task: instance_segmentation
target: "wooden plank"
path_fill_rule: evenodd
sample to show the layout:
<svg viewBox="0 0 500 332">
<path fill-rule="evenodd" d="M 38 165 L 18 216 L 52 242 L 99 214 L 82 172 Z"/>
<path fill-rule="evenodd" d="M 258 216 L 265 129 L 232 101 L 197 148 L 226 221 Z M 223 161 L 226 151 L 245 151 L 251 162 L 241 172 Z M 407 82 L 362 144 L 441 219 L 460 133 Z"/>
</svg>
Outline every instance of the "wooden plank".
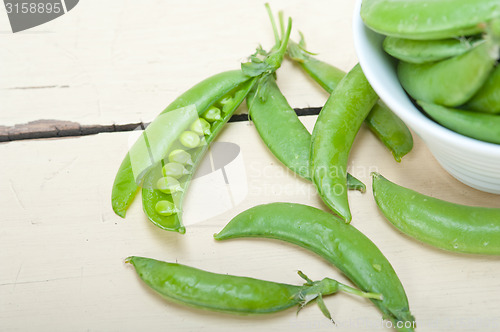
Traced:
<svg viewBox="0 0 500 332">
<path fill-rule="evenodd" d="M 276 201 L 296 202 L 324 208 L 312 185 L 290 174 L 265 148 L 250 122 L 228 124 L 217 141 L 237 144 L 241 150 L 239 158 L 245 166 L 228 170 L 231 189 L 239 189 L 240 198 L 216 215 L 206 215 L 205 220 L 194 220 L 207 212 L 207 204 L 215 192 L 222 201 L 224 190 L 217 178 L 193 181 L 184 207 L 190 214 L 186 235 L 180 235 L 160 230 L 145 219 L 138 201 L 134 202 L 125 221 L 114 215 L 110 206 L 110 191 L 115 173 L 128 147 L 129 133 L 114 133 L 65 139 L 21 141 L 0 144 L 0 209 L 2 213 L 0 220 L 0 326 L 6 331 L 51 331 L 95 330 L 100 331 L 199 331 L 250 331 L 331 330 L 331 325 L 314 305 L 304 308 L 297 316 L 293 309 L 274 315 L 253 317 L 234 316 L 189 308 L 163 300 L 140 282 L 132 268 L 123 262 L 128 255 L 139 255 L 186 264 L 211 271 L 297 284 L 302 283 L 296 272 L 299 268 L 315 280 L 327 276 L 347 281 L 337 270 L 315 255 L 292 245 L 270 240 L 236 240 L 217 244 L 212 237 L 236 214 L 254 205 Z M 413 241 L 392 228 L 379 213 L 372 197 L 369 172 L 377 170 L 392 180 L 421 192 L 454 202 L 494 207 L 498 205 L 498 196 L 479 192 L 456 181 L 440 167 L 416 136 L 414 151 L 398 164 L 370 132 L 363 128 L 357 139 L 350 161 L 350 171 L 368 185 L 368 193 L 351 192 L 349 196 L 353 217 L 353 224 L 375 242 L 393 265 L 406 289 L 412 311 L 416 317 L 421 331 L 497 331 L 500 326 L 498 311 L 500 261 L 493 257 L 452 254 Z M 381 315 L 370 302 L 342 294 L 325 300 L 338 324 L 337 331 L 391 331 L 382 327 Z M 312 129 L 316 116 L 302 117 L 307 127 Z"/>
<path fill-rule="evenodd" d="M 41 119 L 72 121 L 84 125 L 106 125 L 149 122 L 171 101 L 184 91 L 207 77 L 225 70 L 235 69 L 261 44 L 268 50 L 274 42 L 272 30 L 262 2 L 248 0 L 235 2 L 227 0 L 214 2 L 202 1 L 160 1 L 146 0 L 120 2 L 82 1 L 66 15 L 45 24 L 26 31 L 14 34 L 8 32 L 9 23 L 6 15 L 0 15 L 0 25 L 3 32 L 0 41 L 0 57 L 2 64 L 0 79 L 1 125 L 11 126 Z M 298 39 L 298 30 L 303 31 L 312 51 L 320 53 L 320 57 L 346 70 L 352 67 L 356 62 L 351 33 L 351 17 L 355 1 L 319 1 L 282 0 L 271 3 L 275 12 L 282 10 L 294 18 L 293 38 Z M 279 73 L 281 86 L 294 107 L 321 106 L 326 99 L 326 94 L 311 82 L 294 66 L 287 62 Z"/>
</svg>

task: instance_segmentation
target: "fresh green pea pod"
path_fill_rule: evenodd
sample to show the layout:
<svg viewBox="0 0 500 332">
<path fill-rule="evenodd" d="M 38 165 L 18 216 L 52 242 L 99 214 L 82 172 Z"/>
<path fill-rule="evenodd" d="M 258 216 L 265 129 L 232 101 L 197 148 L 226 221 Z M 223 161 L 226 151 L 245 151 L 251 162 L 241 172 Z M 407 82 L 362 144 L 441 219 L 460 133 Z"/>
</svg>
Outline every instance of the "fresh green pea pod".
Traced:
<svg viewBox="0 0 500 332">
<path fill-rule="evenodd" d="M 221 73 L 213 76 L 199 83 L 181 95 L 166 108 L 158 117 L 162 119 L 161 115 L 187 107 L 194 106 L 199 115 L 203 114 L 209 107 L 225 95 L 253 79 L 245 75 L 239 70 L 234 70 Z M 121 217 L 125 217 L 126 211 L 133 200 L 138 190 L 140 183 L 137 182 L 130 156 L 130 153 L 127 153 L 116 175 L 112 190 L 112 206 L 115 213 Z M 149 146 L 143 143 L 145 139 L 141 139 L 136 142 L 138 151 L 135 155 L 142 153 L 146 162 L 150 162 L 146 156 L 149 156 Z M 178 136 L 170 131 L 164 130 L 164 134 L 173 137 Z M 182 131 L 187 127 L 180 126 L 174 127 Z M 134 163 L 139 162 L 139 158 L 135 158 Z M 164 141 L 160 140 L 154 144 Z"/>
<path fill-rule="evenodd" d="M 247 96 L 247 103 L 250 116 L 261 138 L 276 158 L 280 160 L 283 164 L 300 176 L 311 181 L 309 160 L 311 143 L 311 135 L 302 123 L 277 86 L 275 78 L 270 74 L 260 85 L 260 89 L 254 87 Z M 367 189 L 363 183 L 348 173 L 347 176 L 347 182 L 349 189 L 359 190 L 363 192 Z"/>
<path fill-rule="evenodd" d="M 479 112 L 446 107 L 422 101 L 417 101 L 418 103 L 430 117 L 445 127 L 463 135 L 487 142 L 500 144 L 500 115 L 494 114 L 479 113 Z"/>
<path fill-rule="evenodd" d="M 222 125 L 226 123 L 232 113 L 244 99 L 252 85 L 256 83 L 257 79 L 275 72 L 281 65 L 287 46 L 286 42 L 277 46 L 263 57 L 260 49 L 251 57 L 249 62 L 241 63 L 241 70 L 224 72 L 206 79 L 184 93 L 168 106 L 159 116 L 163 119 L 163 115 L 181 109 L 195 109 L 199 117 L 215 106 L 224 103 L 224 116 L 219 120 L 214 117 L 211 134 L 194 149 L 196 154 L 203 155 L 196 151 L 204 148 L 216 135 Z M 112 193 L 112 208 L 119 216 L 124 217 L 129 206 L 133 200 L 142 181 L 145 181 L 142 174 L 158 174 L 151 169 L 158 166 L 161 161 L 155 159 L 147 160 L 152 157 L 150 153 L 153 149 L 157 155 L 162 155 L 165 159 L 174 148 L 179 149 L 183 146 L 174 147 L 171 137 L 170 131 L 186 130 L 188 127 L 182 124 L 172 126 L 169 130 L 157 131 L 154 141 L 149 141 L 146 136 L 141 138 L 137 148 L 131 150 L 141 152 L 134 154 L 135 158 L 131 158 L 130 151 L 126 156 L 121 165 L 115 178 Z M 150 168 L 141 167 L 141 179 L 134 170 L 134 164 L 144 165 L 150 163 Z M 290 18 L 288 22 L 287 33 L 289 37 L 292 23 Z M 174 228 L 184 232 L 184 229 L 176 222 Z M 169 136 L 168 140 L 163 140 L 162 133 Z M 146 190 L 146 195 L 154 188 L 150 186 Z M 151 125 L 155 126 L 156 118 Z M 228 98 L 231 94 L 235 98 Z M 144 211 L 151 211 L 147 207 Z M 164 148 L 158 149 L 156 145 Z M 172 226 L 166 226 L 169 230 Z M 149 183 L 153 182 L 149 179 Z"/>
<path fill-rule="evenodd" d="M 391 151 L 393 156 L 396 161 L 400 162 L 402 157 L 411 151 L 413 147 L 413 140 L 411 132 L 401 119 L 394 114 L 380 99 L 370 112 L 365 121 L 368 127 L 385 146 Z M 312 57 L 305 49 L 305 43 L 303 37 L 299 44 L 290 42 L 288 48 L 288 54 L 290 58 L 299 64 L 304 71 L 329 93 L 335 89 L 340 81 L 347 73 L 331 65 Z"/>
<path fill-rule="evenodd" d="M 213 122 L 210 135 L 205 136 L 206 145 L 197 146 L 192 149 L 187 150 L 191 157 L 192 165 L 190 172 L 180 179 L 181 190 L 171 194 L 163 192 L 157 188 L 156 184 L 159 178 L 163 177 L 162 163 L 158 164 L 146 175 L 142 190 L 142 199 L 143 209 L 149 220 L 162 229 L 184 233 L 186 229 L 182 225 L 182 203 L 186 192 L 195 169 L 201 161 L 209 145 L 216 137 L 224 125 L 231 117 L 234 112 L 243 101 L 253 85 L 257 82 L 258 78 L 254 78 L 238 87 L 238 92 L 232 93 L 236 96 L 232 99 L 231 110 L 223 114 L 222 120 Z M 172 202 L 175 206 L 177 213 L 170 215 L 164 215 L 157 210 L 156 205 L 157 201 L 167 201 Z"/>
<path fill-rule="evenodd" d="M 218 233 L 213 236 L 217 240 L 222 240 L 247 237 L 269 238 L 288 242 L 312 251 L 325 259 L 342 271 L 357 287 L 364 291 L 383 294 L 383 301 L 371 300 L 382 312 L 385 319 L 390 319 L 394 326 L 401 327 L 401 331 L 412 331 L 415 326 L 415 318 L 410 314 L 408 301 L 403 287 L 393 268 L 389 262 L 372 241 L 351 225 L 345 224 L 342 220 L 331 214 L 313 207 L 292 203 L 272 203 L 253 207 L 241 213 L 235 217 Z"/>
<path fill-rule="evenodd" d="M 285 310 L 294 306 L 299 306 L 299 310 L 308 303 L 313 301 L 317 302 L 324 315 L 331 320 L 331 316 L 324 303 L 322 297 L 342 291 L 366 298 L 381 300 L 381 294 L 367 293 L 343 284 L 333 279 L 325 278 L 320 281 L 313 281 L 300 271 L 297 273 L 307 282 L 303 285 L 299 286 L 273 282 L 247 277 L 213 273 L 184 265 L 160 261 L 144 257 L 132 256 L 127 258 L 126 262 L 131 263 L 139 276 L 146 284 L 158 293 L 174 302 L 199 308 L 228 313 L 249 315 L 250 314 L 266 314 Z"/>
<path fill-rule="evenodd" d="M 471 110 L 487 113 L 500 114 L 500 65 L 497 65 L 484 84 L 474 96 L 466 103 L 465 108 Z"/>
<path fill-rule="evenodd" d="M 487 79 L 495 64 L 498 54 L 498 47 L 487 41 L 473 48 L 464 54 L 437 62 L 420 64 L 413 64 L 402 61 L 399 62 L 397 72 L 399 79 L 403 87 L 409 95 L 415 99 L 447 106 L 453 107 L 461 105 L 468 101 L 481 87 Z"/>
<path fill-rule="evenodd" d="M 146 176 L 146 180 L 142 189 L 142 197 L 143 209 L 151 222 L 162 229 L 185 233 L 185 228 L 182 222 L 182 215 L 183 209 L 182 205 L 184 197 L 195 169 L 201 160 L 208 146 L 218 134 L 223 126 L 230 118 L 237 108 L 245 98 L 256 83 L 265 81 L 265 77 L 273 74 L 280 66 L 286 51 L 287 44 L 291 29 L 292 24 L 289 18 L 286 33 L 286 38 L 278 44 L 268 53 L 263 54 L 263 50 L 258 49 L 259 56 L 251 56 L 251 62 L 241 64 L 241 70 L 252 78 L 237 87 L 230 92 L 231 98 L 228 99 L 228 93 L 221 94 L 219 99 L 213 101 L 212 105 L 208 105 L 206 109 L 214 109 L 213 105 L 220 105 L 223 99 L 225 111 L 220 113 L 220 121 L 214 118 L 211 127 L 211 134 L 205 136 L 202 143 L 187 151 L 191 154 L 191 159 L 194 163 L 190 173 L 182 178 L 180 185 L 182 190 L 177 191 L 170 194 L 160 190 L 154 185 L 158 182 L 158 178 L 163 176 L 161 170 L 162 163 L 158 163 Z M 172 202 L 178 212 L 167 216 L 161 213 L 162 211 L 156 209 L 156 203 L 159 201 L 167 201 Z M 187 148 L 192 146 L 183 142 L 181 136 L 180 143 Z M 173 150 L 178 149 L 174 145 Z"/>
<path fill-rule="evenodd" d="M 473 35 L 484 31 L 484 23 L 500 15 L 500 2 L 495 0 L 372 0 L 363 0 L 361 4 L 360 15 L 365 24 L 371 29 L 381 34 L 403 38 L 425 40 L 450 38 L 460 36 Z"/>
<path fill-rule="evenodd" d="M 364 75 L 358 63 L 339 83 L 320 112 L 312 133 L 310 162 L 313 182 L 326 205 L 347 222 L 352 219 L 348 203 L 346 179 L 348 156 L 356 135 L 369 112 L 376 102 L 378 97 Z"/>
<path fill-rule="evenodd" d="M 378 173 L 373 173 L 373 192 L 375 200 L 379 208 L 386 218 L 393 225 L 402 232 L 413 238 L 436 247 L 450 251 L 475 254 L 500 255 L 500 209 L 494 208 L 475 207 L 456 204 L 421 194 L 417 192 L 391 182 Z"/>
<path fill-rule="evenodd" d="M 466 52 L 484 41 L 484 40 L 476 38 L 453 38 L 434 40 L 415 40 L 388 36 L 384 39 L 383 46 L 384 51 L 395 58 L 410 63 L 423 63 L 443 60 L 460 55 Z"/>
</svg>

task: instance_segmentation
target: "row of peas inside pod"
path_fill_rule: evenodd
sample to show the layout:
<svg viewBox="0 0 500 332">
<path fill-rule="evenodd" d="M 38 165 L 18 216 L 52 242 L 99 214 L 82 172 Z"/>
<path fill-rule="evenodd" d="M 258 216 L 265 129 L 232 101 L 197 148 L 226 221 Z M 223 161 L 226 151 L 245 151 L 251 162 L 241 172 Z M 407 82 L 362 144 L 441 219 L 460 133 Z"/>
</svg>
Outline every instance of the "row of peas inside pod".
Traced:
<svg viewBox="0 0 500 332">
<path fill-rule="evenodd" d="M 398 61 L 397 68 L 398 77 L 402 86 L 420 108 L 431 118 L 443 126 L 461 134 L 483 141 L 500 144 L 500 69 L 498 62 L 500 55 L 500 2 L 496 0 L 484 0 L 472 1 L 460 0 L 451 2 L 443 0 L 426 2 L 424 6 L 421 1 L 409 0 L 363 0 L 361 8 L 361 16 L 365 24 L 373 30 L 386 36 L 383 45 L 384 50 Z"/>
<path fill-rule="evenodd" d="M 150 220 L 161 228 L 169 230 L 179 230 L 182 234 L 184 230 L 180 220 L 180 215 L 182 211 L 182 203 L 186 189 L 197 166 L 219 128 L 230 118 L 235 103 L 239 104 L 242 97 L 237 91 L 232 91 L 211 106 L 199 116 L 197 112 L 191 112 L 190 121 L 186 125 L 184 129 L 172 143 L 168 149 L 167 156 L 148 171 L 145 176 L 142 189 L 143 209 Z M 173 112 L 184 111 L 180 109 Z"/>
</svg>

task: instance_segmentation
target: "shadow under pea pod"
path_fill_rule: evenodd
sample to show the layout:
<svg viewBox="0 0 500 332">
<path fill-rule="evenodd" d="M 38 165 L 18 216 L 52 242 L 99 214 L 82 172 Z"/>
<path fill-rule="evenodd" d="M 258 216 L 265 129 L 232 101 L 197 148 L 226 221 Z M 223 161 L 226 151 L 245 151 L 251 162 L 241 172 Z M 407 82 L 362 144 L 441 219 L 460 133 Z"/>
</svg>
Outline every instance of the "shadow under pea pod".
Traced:
<svg viewBox="0 0 500 332">
<path fill-rule="evenodd" d="M 244 162 L 242 156 L 240 146 L 234 143 L 228 142 L 213 142 L 207 152 L 193 176 L 191 180 L 190 189 L 186 196 L 184 203 L 184 225 L 191 225 L 197 223 L 202 222 L 232 209 L 243 201 L 248 193 L 248 185 Z"/>
</svg>

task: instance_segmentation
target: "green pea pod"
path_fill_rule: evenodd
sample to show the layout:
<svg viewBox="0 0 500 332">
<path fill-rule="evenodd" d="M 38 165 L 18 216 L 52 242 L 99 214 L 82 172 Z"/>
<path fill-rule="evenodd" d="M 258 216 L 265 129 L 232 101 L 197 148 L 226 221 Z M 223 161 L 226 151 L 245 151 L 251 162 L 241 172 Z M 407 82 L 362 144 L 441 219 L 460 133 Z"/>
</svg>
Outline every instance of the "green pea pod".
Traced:
<svg viewBox="0 0 500 332">
<path fill-rule="evenodd" d="M 453 38 L 434 40 L 415 40 L 388 36 L 384 39 L 383 46 L 385 52 L 398 59 L 410 63 L 423 63 L 443 60 L 460 55 L 466 52 L 484 41 L 485 40 L 474 38 Z"/>
<path fill-rule="evenodd" d="M 178 141 L 181 147 L 188 148 L 187 152 L 190 153 L 193 165 L 188 174 L 178 179 L 179 184 L 173 191 L 165 185 L 173 180 L 164 181 L 162 169 L 164 161 L 156 164 L 155 168 L 149 171 L 142 189 L 142 197 L 143 209 L 150 221 L 160 228 L 185 234 L 185 228 L 182 221 L 183 206 L 183 200 L 191 179 L 208 146 L 218 134 L 223 126 L 229 119 L 256 83 L 264 82 L 266 77 L 273 74 L 280 66 L 285 53 L 292 24 L 289 18 L 286 35 L 283 41 L 278 41 L 272 50 L 268 53 L 259 48 L 255 54 L 251 56 L 251 61 L 241 65 L 241 71 L 251 78 L 239 85 L 234 89 L 222 95 L 211 104 L 206 105 L 207 113 L 205 109 L 199 112 L 210 127 L 210 131 L 205 131 L 203 136 L 200 140 L 196 133 L 189 130 L 199 122 L 195 119 L 189 127 L 183 127 L 187 130 L 180 135 Z M 165 213 L 163 205 L 174 205 L 176 213 Z M 173 144 L 168 152 L 164 154 L 165 160 L 171 152 L 179 149 L 178 145 Z M 159 205 L 159 201 L 166 202 Z"/>
<path fill-rule="evenodd" d="M 497 65 L 484 84 L 474 96 L 469 100 L 465 106 L 466 109 L 487 113 L 500 114 L 500 67 L 497 63 Z"/>
<path fill-rule="evenodd" d="M 138 147 L 133 149 L 134 158 L 128 153 L 119 169 L 114 182 L 112 193 L 112 201 L 113 211 L 124 218 L 127 209 L 143 181 L 148 183 L 143 189 L 143 208 L 152 222 L 163 228 L 182 232 L 186 232 L 178 216 L 182 211 L 182 206 L 175 205 L 178 212 L 173 216 L 166 216 L 162 208 L 155 212 L 149 207 L 157 205 L 158 200 L 150 202 L 149 198 L 161 199 L 171 203 L 158 205 L 162 207 L 173 203 L 182 204 L 183 190 L 173 193 L 178 199 L 171 197 L 163 197 L 159 190 L 152 184 L 158 182 L 158 170 L 171 153 L 180 149 L 190 149 L 199 161 L 207 144 L 209 144 L 227 121 L 248 93 L 253 84 L 260 78 L 273 74 L 280 66 L 286 51 L 287 41 L 290 34 L 292 23 L 290 18 L 288 24 L 286 41 L 276 45 L 268 54 L 259 48 L 255 54 L 250 57 L 250 61 L 241 64 L 241 70 L 225 72 L 206 79 L 180 96 L 163 111 L 159 117 L 163 118 L 167 113 L 184 109 L 195 109 L 199 117 L 204 117 L 205 122 L 212 124 L 210 130 L 204 130 L 205 135 L 200 140 L 195 132 L 189 131 L 191 127 L 197 128 L 196 118 L 188 127 L 184 122 L 171 121 L 168 130 L 155 130 L 154 140 L 142 139 Z M 135 163 L 140 165 L 140 177 L 135 172 Z M 156 118 L 152 124 L 154 128 L 166 127 L 160 125 L 156 126 Z M 151 158 L 153 156 L 163 155 L 163 159 Z M 196 168 L 193 167 L 190 175 L 186 175 L 188 180 Z M 178 137 L 178 141 L 173 141 L 172 137 Z M 186 188 L 189 181 L 184 181 Z M 144 180 L 143 173 L 148 178 Z M 169 135 L 172 131 L 176 135 Z M 182 134 L 177 136 L 182 129 Z M 161 147 L 156 150 L 156 145 Z M 144 166 L 150 163 L 149 167 Z"/>
<path fill-rule="evenodd" d="M 419 39 L 424 40 L 450 38 L 460 36 L 473 35 L 484 31 L 484 23 L 500 15 L 500 4 L 498 0 L 434 0 L 430 1 L 414 0 L 362 0 L 360 14 L 365 24 L 374 31 L 385 35 L 411 39 Z"/>
<path fill-rule="evenodd" d="M 351 225 L 346 224 L 340 219 L 324 211 L 305 205 L 290 203 L 272 203 L 254 207 L 247 210 L 234 217 L 220 232 L 214 235 L 215 240 L 221 240 L 248 237 L 256 237 L 280 240 L 295 244 L 309 250 L 321 256 L 339 269 L 358 287 L 364 291 L 383 294 L 383 301 L 371 300 L 381 310 L 385 318 L 393 321 L 393 325 L 401 327 L 401 331 L 412 331 L 415 325 L 414 318 L 410 312 L 407 298 L 403 287 L 392 266 L 372 241 Z"/>
<path fill-rule="evenodd" d="M 418 101 L 418 103 L 430 117 L 445 127 L 463 135 L 487 142 L 500 144 L 500 115 L 493 114 L 479 113 L 475 111 L 471 111 L 446 107 L 421 101 Z"/>
<path fill-rule="evenodd" d="M 163 192 L 157 189 L 156 183 L 160 177 L 163 177 L 162 164 L 160 163 L 155 166 L 146 177 L 142 190 L 142 199 L 143 209 L 149 220 L 157 226 L 163 229 L 185 233 L 185 229 L 182 223 L 182 206 L 183 200 L 193 174 L 203 157 L 209 144 L 213 141 L 227 121 L 229 120 L 234 112 L 243 101 L 250 90 L 259 78 L 252 78 L 238 87 L 234 93 L 228 93 L 233 97 L 231 103 L 226 103 L 227 111 L 220 120 L 213 123 L 209 134 L 204 137 L 206 144 L 186 151 L 191 155 L 192 165 L 188 174 L 179 179 L 181 187 L 181 190 L 171 194 Z M 157 202 L 165 200 L 171 202 L 176 208 L 177 213 L 169 215 L 163 215 L 156 207 Z M 177 149 L 175 145 L 171 149 L 173 150 Z"/>
<path fill-rule="evenodd" d="M 338 86 L 332 93 L 320 113 L 312 133 L 311 154 L 310 158 L 313 182 L 325 204 L 348 223 L 352 219 L 348 203 L 346 181 L 348 156 L 355 137 L 367 115 L 378 99 L 376 94 L 362 72 L 361 68 L 358 63 L 340 82 Z"/>
<path fill-rule="evenodd" d="M 184 93 L 174 101 L 160 114 L 158 118 L 167 113 L 187 107 L 194 107 L 198 113 L 200 115 L 217 101 L 230 92 L 236 89 L 243 84 L 248 82 L 252 79 L 245 75 L 239 70 L 234 70 L 221 73 L 213 76 L 199 83 Z M 134 168 L 131 161 L 130 153 L 127 153 L 116 175 L 112 190 L 112 206 L 115 213 L 121 217 L 125 217 L 126 211 L 133 200 L 140 186 L 134 173 Z M 144 136 L 141 137 L 134 146 L 135 154 L 134 163 L 143 163 L 149 160 L 149 150 L 151 143 L 147 144 L 145 142 Z M 157 141 L 153 145 L 163 142 L 160 136 Z M 163 131 L 166 136 L 170 136 L 170 131 Z M 137 157 L 141 155 L 145 158 L 142 160 Z M 175 128 L 184 128 L 182 125 Z"/>
<path fill-rule="evenodd" d="M 428 196 L 419 193 L 391 182 L 378 173 L 373 173 L 373 192 L 376 203 L 388 221 L 399 230 L 407 235 L 420 241 L 442 249 L 457 252 L 476 254 L 500 255 L 500 209 L 494 208 L 475 207 L 456 204 Z"/>
<path fill-rule="evenodd" d="M 473 48 L 464 54 L 448 59 L 432 63 L 414 64 L 400 61 L 398 65 L 397 72 L 400 82 L 409 95 L 415 99 L 447 106 L 453 107 L 461 105 L 468 101 L 481 87 L 487 79 L 491 71 L 494 67 L 498 53 L 498 48 L 490 43 L 486 42 Z"/>
<path fill-rule="evenodd" d="M 299 270 L 299 275 L 307 282 L 301 286 L 272 282 L 253 278 L 214 273 L 175 263 L 164 262 L 144 257 L 132 256 L 125 260 L 133 265 L 140 278 L 150 287 L 164 297 L 178 303 L 209 310 L 237 314 L 262 314 L 278 312 L 296 306 L 302 307 L 312 301 L 316 301 L 328 319 L 332 319 L 322 300 L 322 295 L 329 295 L 341 291 L 367 298 L 380 299 L 382 295 L 373 293 L 366 293 L 338 282 L 334 279 L 326 278 L 320 281 L 312 281 Z"/>
<path fill-rule="evenodd" d="M 376 136 L 392 153 L 396 161 L 400 162 L 402 157 L 411 151 L 413 147 L 413 140 L 412 135 L 408 128 L 401 119 L 394 114 L 380 99 L 370 112 L 365 121 L 368 127 Z M 305 49 L 305 43 L 303 37 L 299 44 L 290 42 L 288 48 L 288 54 L 290 58 L 298 63 L 304 71 L 329 93 L 332 93 L 346 73 L 338 68 L 312 57 Z"/>
<path fill-rule="evenodd" d="M 260 85 L 260 89 L 254 87 L 247 96 L 247 103 L 250 116 L 261 138 L 276 158 L 280 160 L 283 164 L 300 176 L 311 181 L 309 160 L 311 143 L 311 135 L 302 123 L 279 89 L 273 76 L 269 74 Z M 348 173 L 347 176 L 347 181 L 349 189 L 355 189 L 363 192 L 367 189 L 363 183 Z"/>
</svg>

